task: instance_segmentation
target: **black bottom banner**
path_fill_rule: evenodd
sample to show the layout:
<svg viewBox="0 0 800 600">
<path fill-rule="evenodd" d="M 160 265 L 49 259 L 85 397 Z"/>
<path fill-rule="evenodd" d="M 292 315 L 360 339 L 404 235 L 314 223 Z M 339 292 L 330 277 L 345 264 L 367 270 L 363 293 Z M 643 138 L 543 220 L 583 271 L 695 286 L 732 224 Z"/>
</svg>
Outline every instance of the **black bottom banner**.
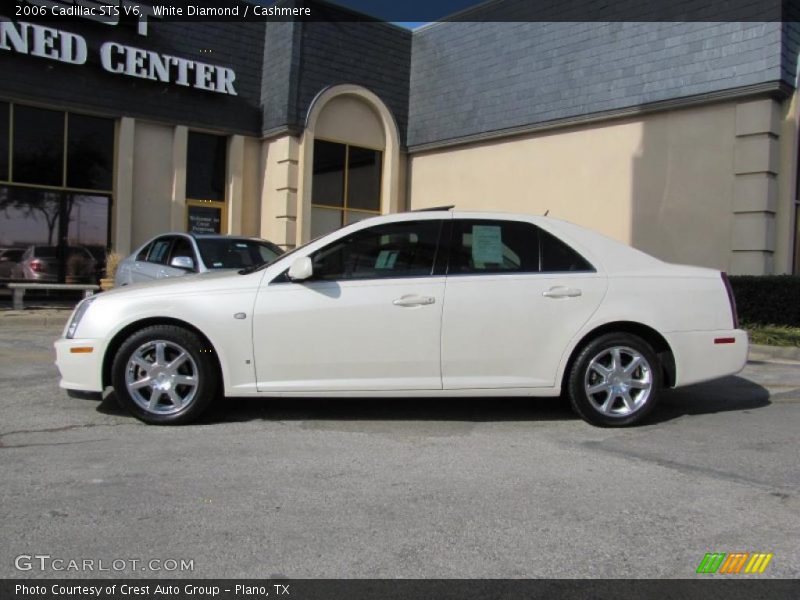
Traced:
<svg viewBox="0 0 800 600">
<path fill-rule="evenodd" d="M 800 598 L 800 580 L 699 579 L 693 580 L 512 580 L 494 579 L 468 580 L 383 580 L 379 579 L 309 580 L 299 579 L 265 580 L 95 579 L 0 580 L 0 600 L 262 600 L 269 598 L 300 600 L 379 600 L 412 599 L 449 600 L 461 599 L 490 600 L 577 599 L 609 600 L 649 598 L 664 600 L 687 600 L 693 598 L 729 600 L 760 599 L 779 600 Z"/>
</svg>

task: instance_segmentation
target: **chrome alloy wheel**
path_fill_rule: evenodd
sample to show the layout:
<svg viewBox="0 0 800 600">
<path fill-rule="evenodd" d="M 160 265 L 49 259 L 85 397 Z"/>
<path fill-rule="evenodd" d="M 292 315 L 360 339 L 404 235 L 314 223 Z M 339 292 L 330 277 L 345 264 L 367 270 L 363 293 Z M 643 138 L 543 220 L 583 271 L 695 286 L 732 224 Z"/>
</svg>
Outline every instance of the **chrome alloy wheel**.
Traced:
<svg viewBox="0 0 800 600">
<path fill-rule="evenodd" d="M 613 417 L 623 417 L 634 413 L 646 403 L 651 394 L 653 386 L 652 368 L 643 355 L 630 347 L 615 346 L 603 350 L 590 361 L 584 377 L 584 390 L 592 406 L 601 414 Z"/>
<path fill-rule="evenodd" d="M 195 362 L 186 350 L 174 342 L 163 340 L 152 340 L 141 345 L 131 354 L 126 367 L 125 382 L 128 393 L 138 406 L 152 414 L 168 415 L 178 412 L 191 403 L 195 396 L 199 385 L 198 369 Z"/>
</svg>

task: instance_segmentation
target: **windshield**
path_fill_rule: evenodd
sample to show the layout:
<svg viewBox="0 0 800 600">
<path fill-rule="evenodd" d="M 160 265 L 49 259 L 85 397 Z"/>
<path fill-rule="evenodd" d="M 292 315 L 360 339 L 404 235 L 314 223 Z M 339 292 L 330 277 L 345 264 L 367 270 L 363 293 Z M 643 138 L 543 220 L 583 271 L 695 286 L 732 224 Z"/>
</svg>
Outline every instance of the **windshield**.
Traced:
<svg viewBox="0 0 800 600">
<path fill-rule="evenodd" d="M 203 262 L 208 269 L 238 269 L 250 267 L 257 267 L 269 263 L 282 254 L 282 249 L 266 241 L 230 238 L 198 238 L 197 242 Z"/>
</svg>

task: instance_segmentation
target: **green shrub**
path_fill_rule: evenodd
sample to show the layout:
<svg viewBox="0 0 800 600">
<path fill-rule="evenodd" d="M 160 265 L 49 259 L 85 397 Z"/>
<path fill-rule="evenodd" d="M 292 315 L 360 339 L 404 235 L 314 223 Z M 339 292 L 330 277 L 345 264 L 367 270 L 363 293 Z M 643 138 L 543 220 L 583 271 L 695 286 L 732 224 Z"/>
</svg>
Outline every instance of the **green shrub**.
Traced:
<svg viewBox="0 0 800 600">
<path fill-rule="evenodd" d="M 796 327 L 800 327 L 800 276 L 780 275 L 782 276 L 731 276 L 730 279 L 736 301 L 739 318 L 743 323 L 764 325 L 769 324 Z"/>
</svg>

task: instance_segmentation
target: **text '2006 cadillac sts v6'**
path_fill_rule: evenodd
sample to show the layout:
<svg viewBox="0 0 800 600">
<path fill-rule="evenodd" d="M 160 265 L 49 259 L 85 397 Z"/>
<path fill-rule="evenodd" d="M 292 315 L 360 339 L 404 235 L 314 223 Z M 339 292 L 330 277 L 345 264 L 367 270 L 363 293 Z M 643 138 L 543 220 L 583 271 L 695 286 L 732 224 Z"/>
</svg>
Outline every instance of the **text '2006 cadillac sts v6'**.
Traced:
<svg viewBox="0 0 800 600">
<path fill-rule="evenodd" d="M 62 388 L 78 392 L 101 392 L 111 385 L 122 405 L 140 420 L 153 424 L 186 423 L 198 417 L 215 398 L 227 396 L 402 397 L 469 396 L 568 396 L 576 412 L 592 424 L 607 426 L 631 425 L 642 420 L 655 406 L 663 388 L 683 386 L 739 372 L 747 359 L 747 334 L 738 328 L 735 305 L 725 273 L 709 269 L 668 264 L 577 225 L 545 217 L 435 210 L 376 217 L 340 229 L 263 265 L 236 272 L 210 273 L 126 287 L 86 299 L 77 306 L 56 346 Z"/>
</svg>

